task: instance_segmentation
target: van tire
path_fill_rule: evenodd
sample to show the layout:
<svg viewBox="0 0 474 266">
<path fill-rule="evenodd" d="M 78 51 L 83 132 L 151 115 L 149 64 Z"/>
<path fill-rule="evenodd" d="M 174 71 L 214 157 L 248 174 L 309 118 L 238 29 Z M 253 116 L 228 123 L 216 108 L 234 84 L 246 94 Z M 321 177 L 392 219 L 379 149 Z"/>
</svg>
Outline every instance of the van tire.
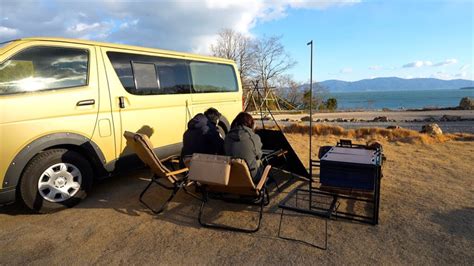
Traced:
<svg viewBox="0 0 474 266">
<path fill-rule="evenodd" d="M 48 213 L 71 207 L 77 204 L 86 197 L 91 187 L 93 178 L 93 172 L 89 162 L 83 156 L 77 152 L 66 149 L 51 149 L 40 153 L 33 157 L 24 169 L 20 182 L 20 194 L 22 199 L 26 206 L 35 211 L 41 213 Z M 60 188 L 67 188 L 74 182 L 76 187 L 70 188 L 71 194 L 66 193 L 61 195 L 63 193 L 48 193 L 48 189 L 40 191 L 39 188 L 40 177 L 42 181 L 48 184 L 49 179 L 48 175 L 43 175 L 47 170 L 52 171 L 54 169 L 53 174 L 56 178 L 55 186 L 63 186 Z M 65 167 L 67 172 L 71 171 L 70 176 L 65 172 L 60 172 L 59 167 Z M 54 194 L 55 197 L 46 198 Z M 61 177 L 64 175 L 70 178 Z M 74 169 L 74 174 L 71 173 Z"/>
</svg>

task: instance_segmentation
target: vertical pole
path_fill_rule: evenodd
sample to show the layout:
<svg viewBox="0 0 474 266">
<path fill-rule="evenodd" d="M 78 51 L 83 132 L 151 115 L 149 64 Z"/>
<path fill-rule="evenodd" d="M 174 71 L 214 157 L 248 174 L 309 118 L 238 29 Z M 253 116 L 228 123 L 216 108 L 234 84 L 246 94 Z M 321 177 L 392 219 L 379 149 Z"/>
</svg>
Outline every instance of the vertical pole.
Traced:
<svg viewBox="0 0 474 266">
<path fill-rule="evenodd" d="M 311 46 L 310 47 L 310 89 L 309 96 L 310 94 L 309 110 L 310 114 L 309 129 L 309 178 L 309 210 L 313 209 L 312 208 L 312 184 L 313 180 L 312 153 L 312 98 L 313 100 L 312 93 L 312 79 L 313 73 L 312 75 L 313 67 L 313 42 L 312 40 L 306 44 Z"/>
</svg>

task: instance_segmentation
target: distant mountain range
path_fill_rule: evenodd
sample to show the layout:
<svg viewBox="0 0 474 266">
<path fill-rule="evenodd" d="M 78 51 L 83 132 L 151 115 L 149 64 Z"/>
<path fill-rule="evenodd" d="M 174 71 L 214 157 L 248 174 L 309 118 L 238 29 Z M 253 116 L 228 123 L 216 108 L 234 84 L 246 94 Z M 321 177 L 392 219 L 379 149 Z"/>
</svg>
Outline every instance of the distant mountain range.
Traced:
<svg viewBox="0 0 474 266">
<path fill-rule="evenodd" d="M 368 91 L 402 91 L 425 90 L 452 89 L 459 89 L 463 87 L 474 87 L 474 81 L 470 80 L 457 79 L 455 80 L 443 80 L 431 78 L 425 78 L 405 79 L 394 77 L 386 77 L 382 78 L 366 79 L 352 82 L 337 80 L 328 80 L 320 82 L 319 84 L 325 87 L 331 92 L 345 92 Z"/>
</svg>

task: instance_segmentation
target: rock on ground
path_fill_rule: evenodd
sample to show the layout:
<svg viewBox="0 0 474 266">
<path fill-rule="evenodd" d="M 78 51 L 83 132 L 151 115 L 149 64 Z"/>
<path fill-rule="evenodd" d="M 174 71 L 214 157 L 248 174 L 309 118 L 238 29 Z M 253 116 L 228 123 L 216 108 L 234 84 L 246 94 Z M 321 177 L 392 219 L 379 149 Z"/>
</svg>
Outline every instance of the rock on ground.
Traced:
<svg viewBox="0 0 474 266">
<path fill-rule="evenodd" d="M 310 116 L 305 116 L 301 118 L 301 121 L 304 121 L 302 122 L 306 121 L 310 121 Z"/>
<path fill-rule="evenodd" d="M 462 120 L 461 116 L 447 115 L 443 115 L 440 120 L 441 121 L 460 121 Z"/>
<path fill-rule="evenodd" d="M 375 117 L 373 120 L 373 122 L 389 122 L 388 118 L 385 116 L 378 116 L 380 117 Z"/>
<path fill-rule="evenodd" d="M 462 110 L 474 110 L 474 99 L 473 99 L 469 97 L 465 97 L 461 99 L 459 106 Z"/>
<path fill-rule="evenodd" d="M 431 135 L 439 135 L 443 134 L 443 133 L 440 127 L 435 123 L 431 123 L 431 124 L 424 125 L 422 128 L 421 133 L 425 133 Z"/>
</svg>

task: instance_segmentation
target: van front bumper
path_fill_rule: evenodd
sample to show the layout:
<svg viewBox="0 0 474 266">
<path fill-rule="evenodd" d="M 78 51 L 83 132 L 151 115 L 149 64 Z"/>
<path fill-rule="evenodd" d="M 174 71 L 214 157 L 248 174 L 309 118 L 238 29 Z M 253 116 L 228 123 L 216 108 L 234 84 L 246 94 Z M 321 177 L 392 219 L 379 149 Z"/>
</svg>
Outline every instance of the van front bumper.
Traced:
<svg viewBox="0 0 474 266">
<path fill-rule="evenodd" d="M 8 187 L 6 188 L 1 188 L 0 191 L 0 204 L 5 204 L 12 203 L 15 201 L 16 195 L 16 187 Z"/>
</svg>

